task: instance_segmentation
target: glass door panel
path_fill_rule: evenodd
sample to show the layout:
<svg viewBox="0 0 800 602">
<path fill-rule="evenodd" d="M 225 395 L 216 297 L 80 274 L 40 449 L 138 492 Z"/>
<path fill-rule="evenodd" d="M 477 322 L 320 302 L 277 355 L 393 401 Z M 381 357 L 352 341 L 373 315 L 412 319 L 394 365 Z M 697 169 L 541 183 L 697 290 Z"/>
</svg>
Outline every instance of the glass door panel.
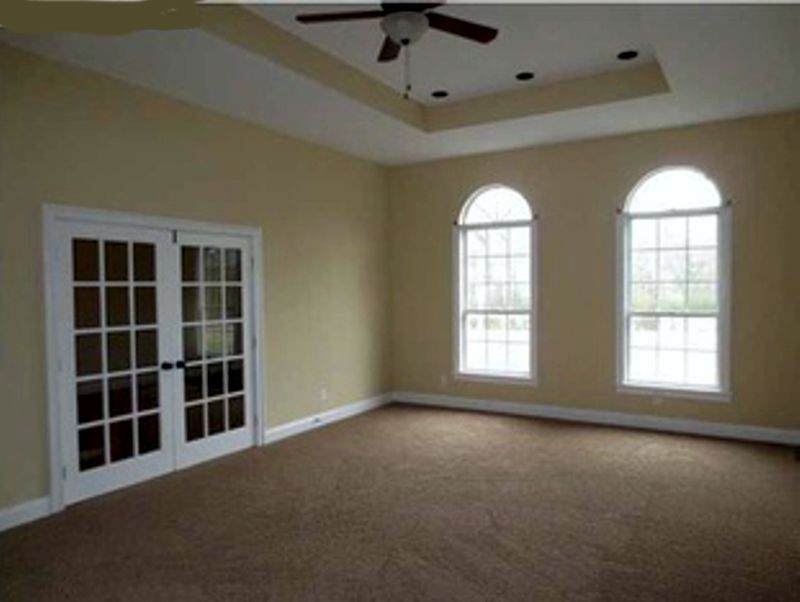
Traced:
<svg viewBox="0 0 800 602">
<path fill-rule="evenodd" d="M 187 445 L 178 453 L 183 463 L 192 463 L 226 449 L 235 449 L 252 444 L 252 425 L 248 423 L 250 402 L 248 365 L 250 359 L 245 341 L 250 340 L 249 323 L 245 299 L 249 298 L 249 256 L 243 240 L 233 237 L 182 235 L 180 239 L 181 290 L 180 295 L 183 374 L 179 387 L 183 403 L 182 416 L 183 430 L 176 435 Z"/>
<path fill-rule="evenodd" d="M 164 285 L 168 276 L 170 258 L 169 238 L 166 233 L 108 226 L 65 224 L 62 234 L 65 250 L 63 275 L 68 293 L 63 298 L 65 314 L 70 316 L 69 327 L 63 330 L 69 352 L 66 391 L 72 391 L 66 402 L 64 432 L 65 448 L 73 451 L 66 461 L 67 481 L 65 500 L 76 501 L 167 470 L 172 464 L 171 436 L 173 392 L 168 377 L 160 372 L 159 361 L 171 353 L 169 337 L 165 329 L 170 320 L 161 297 L 167 294 Z"/>
</svg>

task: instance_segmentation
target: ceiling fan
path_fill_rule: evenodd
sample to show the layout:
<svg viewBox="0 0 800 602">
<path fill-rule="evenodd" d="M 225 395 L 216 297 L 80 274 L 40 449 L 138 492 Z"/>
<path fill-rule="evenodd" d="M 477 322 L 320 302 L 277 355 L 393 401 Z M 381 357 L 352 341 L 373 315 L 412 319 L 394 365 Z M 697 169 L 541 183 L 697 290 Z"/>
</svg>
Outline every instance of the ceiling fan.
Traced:
<svg viewBox="0 0 800 602">
<path fill-rule="evenodd" d="M 296 17 L 298 22 L 308 24 L 355 20 L 381 19 L 380 26 L 386 35 L 377 60 L 381 62 L 394 61 L 400 54 L 401 50 L 417 41 L 430 28 L 480 43 L 486 44 L 494 40 L 498 33 L 497 29 L 432 11 L 444 3 L 430 3 L 414 2 L 406 3 L 382 2 L 380 9 L 330 13 L 301 14 Z"/>
</svg>

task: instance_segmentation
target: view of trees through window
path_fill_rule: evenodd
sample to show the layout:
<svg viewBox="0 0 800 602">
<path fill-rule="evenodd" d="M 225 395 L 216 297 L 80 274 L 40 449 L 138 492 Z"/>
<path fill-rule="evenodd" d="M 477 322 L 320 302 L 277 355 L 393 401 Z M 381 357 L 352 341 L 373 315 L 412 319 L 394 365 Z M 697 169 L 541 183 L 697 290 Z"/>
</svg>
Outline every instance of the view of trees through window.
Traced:
<svg viewBox="0 0 800 602">
<path fill-rule="evenodd" d="M 719 302 L 720 278 L 720 197 L 712 183 L 695 169 L 677 168 L 658 172 L 638 186 L 629 201 L 625 217 L 625 382 L 631 384 L 658 385 L 717 390 L 720 386 L 720 357 L 719 350 L 720 306 Z"/>
<path fill-rule="evenodd" d="M 526 200 L 513 190 L 501 187 L 492 187 L 480 193 L 470 201 L 463 212 L 459 234 L 459 258 L 461 287 L 459 300 L 460 330 L 459 335 L 460 371 L 466 373 L 521 377 L 530 377 L 531 373 L 532 286 L 531 277 L 531 212 Z"/>
</svg>

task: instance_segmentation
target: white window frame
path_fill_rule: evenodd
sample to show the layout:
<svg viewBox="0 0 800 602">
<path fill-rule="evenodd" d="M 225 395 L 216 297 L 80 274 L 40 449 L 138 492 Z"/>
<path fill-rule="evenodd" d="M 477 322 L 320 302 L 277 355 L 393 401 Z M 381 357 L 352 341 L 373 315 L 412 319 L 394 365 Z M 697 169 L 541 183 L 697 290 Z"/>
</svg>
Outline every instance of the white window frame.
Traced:
<svg viewBox="0 0 800 602">
<path fill-rule="evenodd" d="M 617 370 L 616 379 L 618 392 L 659 397 L 672 397 L 702 401 L 725 402 L 732 400 L 730 378 L 730 346 L 732 221 L 730 202 L 721 201 L 719 206 L 693 210 L 672 210 L 650 213 L 628 213 L 628 206 L 640 185 L 659 173 L 676 169 L 687 169 L 688 166 L 672 166 L 654 170 L 642 178 L 632 190 L 622 210 L 618 212 L 617 221 Z M 669 217 L 689 217 L 715 214 L 718 218 L 718 264 L 717 291 L 718 309 L 715 315 L 717 319 L 717 354 L 719 381 L 719 388 L 691 386 L 686 387 L 625 381 L 628 358 L 628 334 L 627 321 L 630 313 L 663 316 L 692 317 L 696 314 L 681 312 L 630 312 L 629 307 L 630 245 L 631 221 L 638 218 L 657 219 Z M 705 173 L 693 167 L 688 168 L 707 178 Z"/>
<path fill-rule="evenodd" d="M 453 286 L 453 379 L 459 381 L 534 386 L 538 385 L 537 364 L 538 326 L 537 322 L 538 302 L 537 267 L 537 228 L 538 218 L 529 201 L 515 189 L 503 184 L 492 184 L 479 189 L 472 194 L 462 206 L 458 219 L 453 226 L 452 246 Z M 465 307 L 465 293 L 466 255 L 461 252 L 468 231 L 500 229 L 524 226 L 529 227 L 530 257 L 530 310 L 486 310 L 486 313 L 522 314 L 529 316 L 530 331 L 529 350 L 529 373 L 516 375 L 508 373 L 467 371 L 462 369 L 465 339 L 463 330 Z M 503 188 L 511 190 L 523 197 L 529 205 L 532 216 L 530 220 L 468 224 L 461 223 L 475 198 L 493 188 Z"/>
</svg>

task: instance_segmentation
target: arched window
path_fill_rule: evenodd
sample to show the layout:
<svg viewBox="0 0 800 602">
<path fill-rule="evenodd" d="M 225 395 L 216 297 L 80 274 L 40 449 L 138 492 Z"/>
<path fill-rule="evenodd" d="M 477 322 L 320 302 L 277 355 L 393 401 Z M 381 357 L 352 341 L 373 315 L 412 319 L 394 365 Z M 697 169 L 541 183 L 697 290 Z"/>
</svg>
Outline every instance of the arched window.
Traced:
<svg viewBox="0 0 800 602">
<path fill-rule="evenodd" d="M 727 349 L 728 343 L 729 261 L 729 212 L 713 182 L 698 170 L 690 167 L 658 169 L 640 181 L 630 194 L 620 219 L 622 290 L 620 296 L 620 384 L 625 388 L 664 390 L 714 398 L 726 396 L 728 391 Z"/>
<path fill-rule="evenodd" d="M 505 186 L 493 185 L 481 189 L 471 196 L 462 209 L 455 231 L 457 256 L 456 264 L 456 372 L 459 377 L 491 380 L 498 378 L 533 382 L 535 375 L 535 315 L 534 308 L 535 256 L 535 229 L 531 209 L 525 198 L 517 192 Z"/>
</svg>

